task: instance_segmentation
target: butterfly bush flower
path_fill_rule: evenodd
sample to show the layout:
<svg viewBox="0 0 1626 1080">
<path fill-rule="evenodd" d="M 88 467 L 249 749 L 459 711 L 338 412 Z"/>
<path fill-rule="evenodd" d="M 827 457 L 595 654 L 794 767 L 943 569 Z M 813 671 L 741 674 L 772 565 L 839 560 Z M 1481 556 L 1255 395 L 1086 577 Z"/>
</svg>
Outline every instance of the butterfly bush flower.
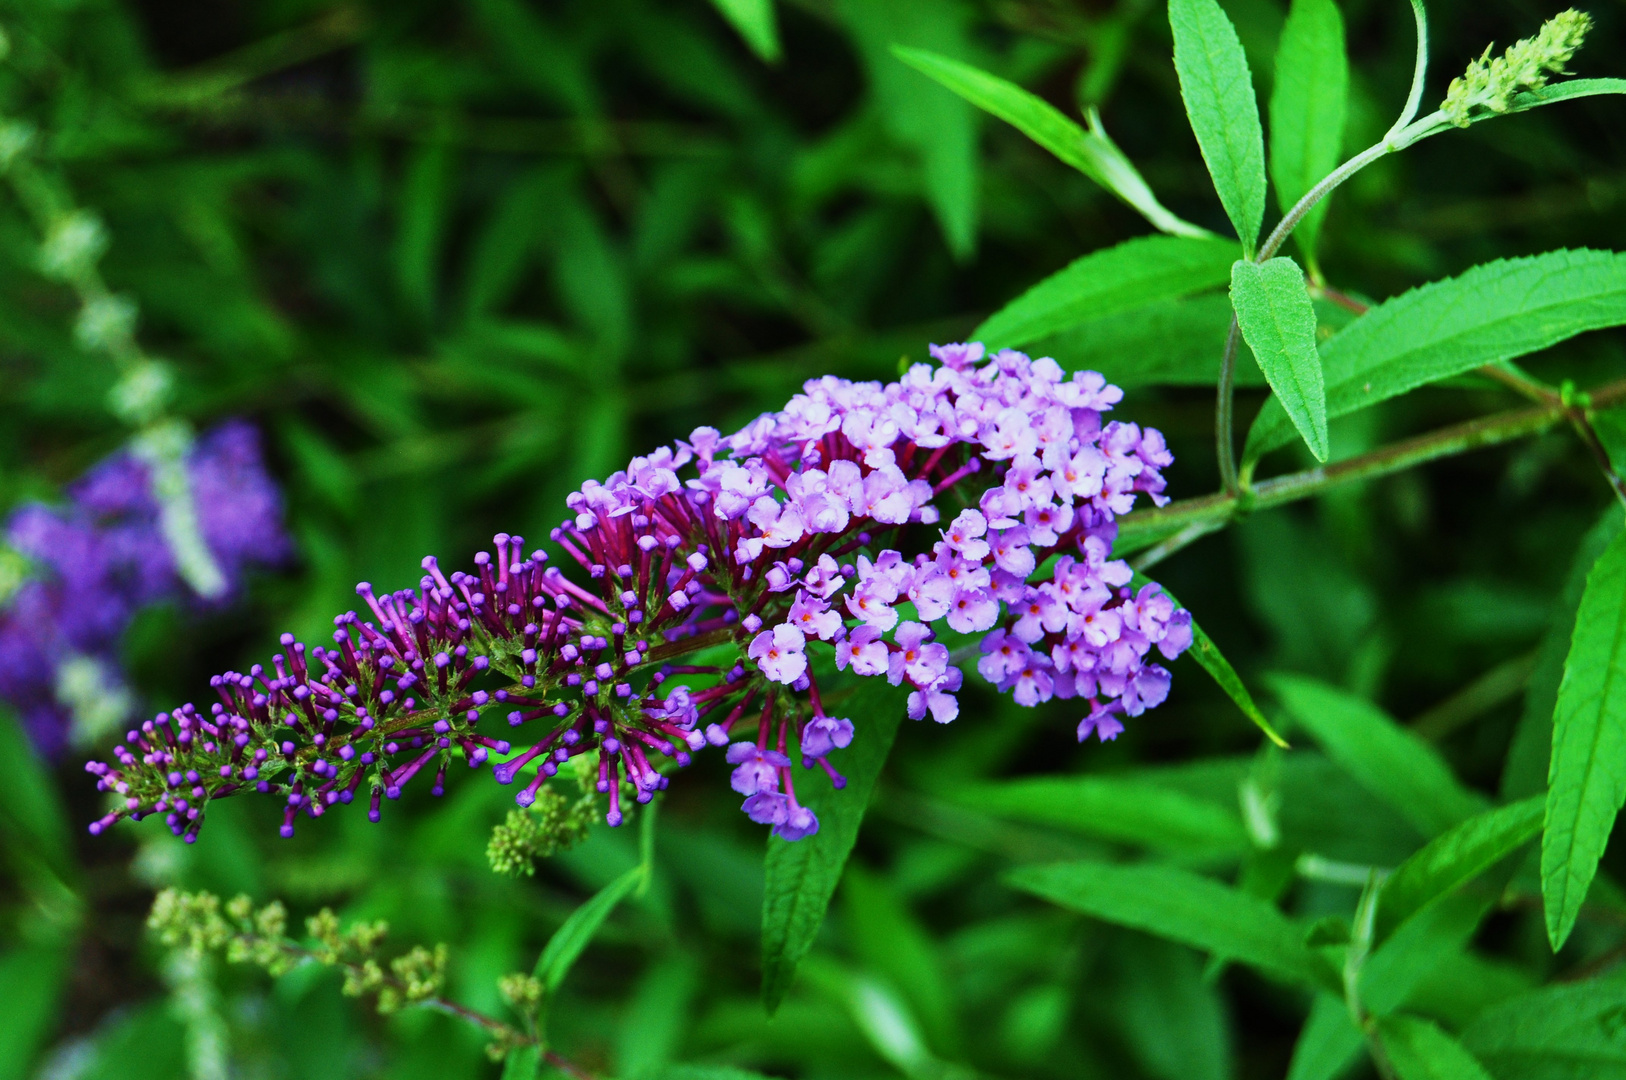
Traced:
<svg viewBox="0 0 1626 1080">
<path fill-rule="evenodd" d="M 0 697 L 16 708 L 34 744 L 49 757 L 61 752 L 68 739 L 73 713 L 86 695 L 75 689 L 86 677 L 102 683 L 102 704 L 125 699 L 116 654 L 119 639 L 137 611 L 166 598 L 187 594 L 173 553 L 164 536 L 149 466 L 125 451 L 103 461 L 68 489 L 66 506 L 25 505 L 14 512 L 6 526 L 4 543 L 32 566 L 10 597 L 0 597 Z M 227 579 L 228 595 L 238 591 L 248 566 L 279 564 L 292 550 L 282 529 L 280 496 L 263 466 L 257 432 L 244 421 L 224 423 L 195 442 L 184 466 L 197 506 L 201 536 Z M 125 719 L 121 705 L 109 719 L 114 725 Z"/>
<path fill-rule="evenodd" d="M 431 775 L 434 795 L 456 757 L 476 768 L 497 757 L 494 773 L 527 806 L 562 765 L 585 754 L 616 826 L 625 796 L 645 803 L 705 747 L 724 747 L 744 813 L 788 841 L 816 833 L 819 821 L 795 793 L 796 768 L 821 770 L 840 788 L 839 752 L 864 735 L 860 722 L 825 711 L 817 671 L 834 668 L 907 688 L 908 715 L 945 724 L 957 718 L 964 674 L 940 633 L 974 636 L 964 647 L 980 676 L 1024 705 L 1075 699 L 1082 715 L 1077 736 L 1109 739 L 1168 695 L 1169 677 L 1153 654 L 1172 659 L 1191 644 L 1190 620 L 1152 583 L 1133 590 L 1128 565 L 1110 557 L 1117 519 L 1143 495 L 1160 505 L 1170 453 L 1158 432 L 1104 419 L 1123 394 L 1093 371 L 1067 376 L 1055 362 L 1005 350 L 991 357 L 977 343 L 932 347 L 937 364 L 916 364 L 894 384 L 813 379 L 787 405 L 728 436 L 706 427 L 569 496 L 569 516 L 550 535 L 563 563 L 505 533 L 465 571 L 444 572 L 431 556 L 416 589 L 382 593 L 360 584 L 361 606 L 336 618 L 331 645 L 284 641 L 269 663 L 212 679 L 216 701 L 163 712 L 128 733 L 113 762 L 86 766 L 120 802 L 92 831 L 125 816 L 162 815 L 175 834 L 195 838 L 209 800 L 253 788 L 284 801 L 284 835 L 297 821 L 364 797 L 372 819 L 416 777 Z M 493 715 L 525 735 L 523 750 L 478 730 Z"/>
</svg>

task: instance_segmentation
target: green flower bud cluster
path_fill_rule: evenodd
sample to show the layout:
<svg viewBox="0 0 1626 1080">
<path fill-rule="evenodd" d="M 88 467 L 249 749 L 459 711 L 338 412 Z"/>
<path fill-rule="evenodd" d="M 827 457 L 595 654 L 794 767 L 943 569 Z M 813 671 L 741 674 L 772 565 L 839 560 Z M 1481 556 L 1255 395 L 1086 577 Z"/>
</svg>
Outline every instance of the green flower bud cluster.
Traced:
<svg viewBox="0 0 1626 1080">
<path fill-rule="evenodd" d="M 1491 58 L 1491 45 L 1479 59 L 1471 63 L 1463 76 L 1453 80 L 1440 110 L 1453 125 L 1465 128 L 1475 119 L 1474 110 L 1481 109 L 1500 114 L 1508 111 L 1518 93 L 1539 88 L 1547 84 L 1549 73 L 1564 73 L 1565 66 L 1581 46 L 1593 23 L 1589 14 L 1571 8 L 1549 19 L 1534 37 L 1523 39 L 1508 48 L 1503 57 Z"/>
<path fill-rule="evenodd" d="M 548 858 L 584 839 L 598 813 L 598 799 L 591 772 L 583 766 L 586 756 L 573 759 L 581 792 L 574 802 L 548 784 L 538 791 L 535 802 L 529 808 L 509 810 L 504 823 L 495 827 L 488 843 L 487 856 L 493 872 L 512 877 L 534 875 L 537 860 Z"/>
<path fill-rule="evenodd" d="M 304 947 L 287 937 L 287 912 L 276 900 L 256 910 L 249 897 L 241 895 L 223 904 L 219 897 L 207 892 L 190 893 L 171 888 L 158 893 L 147 926 L 161 944 L 197 955 L 222 951 L 231 962 L 254 964 L 277 977 L 308 961 L 344 971 L 344 992 L 350 996 L 378 995 L 377 1011 L 387 1015 L 406 1005 L 437 1000 L 444 985 L 448 951 L 444 943 L 429 949 L 418 945 L 407 953 L 386 961 L 377 955 L 389 928 L 385 922 L 356 922 L 345 928 L 336 914 L 326 907 L 306 921 L 306 929 L 314 944 Z"/>
</svg>

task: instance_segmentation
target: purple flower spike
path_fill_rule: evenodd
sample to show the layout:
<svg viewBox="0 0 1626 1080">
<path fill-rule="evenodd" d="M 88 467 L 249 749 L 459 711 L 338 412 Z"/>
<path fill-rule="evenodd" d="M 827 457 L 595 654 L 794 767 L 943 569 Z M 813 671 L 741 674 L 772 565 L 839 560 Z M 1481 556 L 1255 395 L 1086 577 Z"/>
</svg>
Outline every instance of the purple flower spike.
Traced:
<svg viewBox="0 0 1626 1080">
<path fill-rule="evenodd" d="M 517 731 L 541 724 L 529 747 L 491 770 L 501 783 L 532 775 L 515 800 L 524 807 L 566 760 L 591 753 L 611 826 L 623 822 L 622 792 L 645 803 L 704 748 L 725 746 L 744 813 L 788 841 L 814 834 L 818 819 L 794 797 L 792 755 L 843 785 L 828 757 L 856 737 L 854 722 L 825 715 L 815 659 L 831 660 L 846 678 L 882 677 L 907 690 L 908 715 L 945 724 L 957 719 L 964 676 L 938 638 L 940 627 L 982 636 L 978 674 L 1023 705 L 1078 697 L 1086 714 L 1078 735 L 1110 739 L 1169 694 L 1169 673 L 1147 657 L 1174 658 L 1191 645 L 1190 621 L 1155 584 L 1131 590 L 1129 566 L 1110 557 L 1117 521 L 1144 494 L 1160 504 L 1170 454 L 1158 432 L 1102 418 L 1123 396 L 1095 372 L 1066 373 L 1052 360 L 970 344 L 932 346 L 937 364 L 917 364 L 893 384 L 814 379 L 784 406 L 727 437 L 708 427 L 568 496 L 569 516 L 548 535 L 560 559 L 502 533 L 462 571 L 427 558 L 415 590 L 358 589 L 362 609 L 336 618 L 333 643 L 307 647 L 286 635 L 271 665 L 219 676 L 207 711 L 188 704 L 139 727 L 91 772 L 119 800 L 116 816 L 172 813 L 176 830 L 194 832 L 208 801 L 253 786 L 286 800 L 286 823 L 342 805 L 366 782 L 372 818 L 422 772 L 438 795 L 454 755 L 474 766 L 508 747 L 477 729 L 500 718 Z M 224 566 L 275 555 L 274 492 L 253 482 L 258 459 L 251 433 L 232 428 L 200 444 L 199 487 L 244 504 L 236 529 L 203 523 Z M 36 549 L 92 550 L 101 538 L 43 518 L 27 522 Z M 0 688 L 42 664 L 28 640 L 9 645 L 0 621 Z M 128 463 L 97 479 L 97 506 L 126 507 Z M 934 501 L 948 493 L 962 509 L 944 523 Z M 147 550 L 132 541 L 117 550 L 138 569 Z M 927 542 L 909 552 L 883 545 L 919 537 Z M 93 638 L 95 610 L 84 608 L 81 633 Z M 189 776 L 183 788 L 165 784 L 170 772 Z"/>
</svg>

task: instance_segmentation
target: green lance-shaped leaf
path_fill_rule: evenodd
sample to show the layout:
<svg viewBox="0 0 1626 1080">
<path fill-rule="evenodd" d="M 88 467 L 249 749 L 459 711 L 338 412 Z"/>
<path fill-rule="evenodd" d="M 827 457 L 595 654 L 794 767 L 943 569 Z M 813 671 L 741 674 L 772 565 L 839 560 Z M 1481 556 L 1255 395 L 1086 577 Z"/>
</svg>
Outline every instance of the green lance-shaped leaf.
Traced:
<svg viewBox="0 0 1626 1080">
<path fill-rule="evenodd" d="M 773 0 L 712 0 L 713 5 L 719 13 L 735 30 L 757 56 L 765 62 L 776 63 L 782 55 Z"/>
<path fill-rule="evenodd" d="M 1482 811 L 1485 799 L 1461 785 L 1435 749 L 1403 727 L 1370 702 L 1335 687 L 1302 676 L 1276 675 L 1269 680 L 1272 688 L 1292 716 L 1342 769 L 1372 794 L 1396 810 L 1426 836 L 1433 837 Z"/>
<path fill-rule="evenodd" d="M 1555 712 L 1542 857 L 1543 894 L 1549 939 L 1555 952 L 1568 937 L 1589 888 L 1626 793 L 1626 534 L 1621 534 L 1607 547 L 1592 569 L 1580 605 Z"/>
<path fill-rule="evenodd" d="M 1073 328 L 1087 321 L 1132 309 L 1156 301 L 1181 297 L 1227 282 L 1237 251 L 1234 243 L 1214 238 L 1142 237 L 1085 255 L 1032 287 L 983 322 L 971 336 L 992 348 L 1017 347 Z"/>
<path fill-rule="evenodd" d="M 1626 977 L 1618 971 L 1604 977 L 1574 984 L 1549 986 L 1501 1001 L 1480 1012 L 1461 1033 L 1462 1044 L 1500 1080 L 1565 1080 L 1569 1078 L 1593 1080 L 1623 1080 L 1626 1076 L 1626 1040 L 1622 1031 L 1622 1018 L 1626 1016 Z"/>
<path fill-rule="evenodd" d="M 1343 20 L 1334 0 L 1293 0 L 1279 43 L 1275 64 L 1275 79 L 1270 104 L 1270 171 L 1282 213 L 1287 213 L 1309 190 L 1339 164 L 1347 107 L 1349 72 Z M 1317 235 L 1329 201 L 1323 198 L 1299 223 L 1294 234 L 1300 248 L 1313 266 Z"/>
<path fill-rule="evenodd" d="M 1092 862 L 1078 862 L 1018 868 L 1004 875 L 1006 883 L 1092 917 L 1141 930 L 1246 963 L 1286 980 L 1335 989 L 1338 983 L 1330 967 L 1304 944 L 1303 930 L 1266 901 L 1188 871 L 1160 865 L 1126 866 Z"/>
<path fill-rule="evenodd" d="M 1472 879 L 1537 836 L 1542 828 L 1545 799 L 1539 796 L 1481 813 L 1440 834 L 1400 865 L 1385 883 L 1380 898 L 1377 919 L 1377 936 L 1379 940 L 1432 901 Z"/>
<path fill-rule="evenodd" d="M 1521 92 L 1515 96 L 1508 110 L 1508 114 L 1525 111 L 1543 106 L 1586 97 L 1609 95 L 1626 95 L 1626 80 L 1615 78 L 1597 78 L 1593 79 L 1574 79 L 1532 91 Z M 1482 115 L 1474 120 L 1491 118 Z"/>
<path fill-rule="evenodd" d="M 1347 1071 L 1364 1044 L 1364 1036 L 1351 1017 L 1347 1004 L 1341 997 L 1326 993 L 1316 995 L 1309 1015 L 1295 1045 L 1286 1080 L 1335 1080 Z"/>
<path fill-rule="evenodd" d="M 1320 346 L 1328 418 L 1343 416 L 1428 384 L 1487 364 L 1533 353 L 1583 332 L 1626 323 L 1626 254 L 1588 250 L 1569 250 L 1483 264 L 1453 278 L 1424 285 L 1373 308 Z M 1243 459 L 1249 463 L 1292 440 L 1293 424 L 1279 401 L 1267 401 L 1249 432 Z"/>
<path fill-rule="evenodd" d="M 1252 79 L 1244 52 L 1234 27 L 1216 0 L 1170 0 L 1169 15 L 1174 41 L 1174 62 L 1187 114 L 1217 192 L 1248 256 L 1255 250 L 1263 216 L 1266 186 L 1263 137 Z"/>
<path fill-rule="evenodd" d="M 905 690 L 867 679 L 863 687 L 840 707 L 856 724 L 855 738 L 837 763 L 848 779 L 844 790 L 834 790 L 820 769 L 801 774 L 796 792 L 800 801 L 814 810 L 820 822 L 819 832 L 793 843 L 770 836 L 765 864 L 765 885 L 762 923 L 763 1001 L 770 1013 L 776 1010 L 794 979 L 796 967 L 813 943 L 852 849 L 873 787 L 885 762 L 904 711 Z"/>
<path fill-rule="evenodd" d="M 1006 781 L 969 784 L 957 787 L 951 795 L 956 802 L 1005 819 L 1060 828 L 1114 842 L 1148 847 L 1171 855 L 1193 857 L 1239 856 L 1248 849 L 1247 836 L 1237 815 L 1214 804 L 1151 781 L 1095 776 L 1045 776 Z M 1123 813 L 1125 807 L 1134 807 L 1134 813 Z"/>
<path fill-rule="evenodd" d="M 552 935 L 540 955 L 532 975 L 541 982 L 547 995 L 551 997 L 563 982 L 577 959 L 618 904 L 644 882 L 648 871 L 643 864 L 631 868 L 612 881 L 578 907 Z"/>
<path fill-rule="evenodd" d="M 1589 574 L 1601 554 L 1626 526 L 1619 507 L 1610 503 L 1582 539 L 1573 556 L 1566 579 L 1553 606 L 1550 621 L 1539 646 L 1536 665 L 1529 676 L 1522 715 L 1504 766 L 1500 792 L 1505 799 L 1545 793 L 1551 758 L 1553 720 L 1566 659 L 1574 633 L 1576 618 Z"/>
<path fill-rule="evenodd" d="M 1088 132 L 1044 100 L 1014 84 L 968 64 L 922 49 L 894 46 L 893 55 L 985 111 L 1015 127 L 1066 164 L 1078 170 L 1143 215 L 1156 229 L 1174 235 L 1199 238 L 1212 236 L 1205 230 L 1179 218 L 1163 207 L 1139 173 L 1093 117 Z"/>
<path fill-rule="evenodd" d="M 1277 257 L 1260 264 L 1239 260 L 1232 269 L 1231 296 L 1240 330 L 1278 400 L 1317 459 L 1324 462 L 1329 454 L 1326 401 L 1321 362 L 1316 343 L 1317 322 L 1300 267 L 1290 258 Z"/>
<path fill-rule="evenodd" d="M 1396 1015 L 1379 1020 L 1379 1032 L 1383 1048 L 1399 1080 L 1494 1080 L 1480 1063 L 1459 1043 L 1431 1021 L 1415 1017 Z"/>
</svg>

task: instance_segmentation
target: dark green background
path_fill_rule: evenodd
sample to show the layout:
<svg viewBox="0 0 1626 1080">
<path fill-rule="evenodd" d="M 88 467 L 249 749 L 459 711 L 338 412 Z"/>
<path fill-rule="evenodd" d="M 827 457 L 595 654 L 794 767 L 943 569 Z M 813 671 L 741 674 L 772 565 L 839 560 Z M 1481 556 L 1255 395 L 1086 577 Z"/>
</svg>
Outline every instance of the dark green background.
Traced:
<svg viewBox="0 0 1626 1080">
<path fill-rule="evenodd" d="M 700 424 L 738 425 L 818 374 L 886 378 L 1080 254 L 1149 231 L 1137 216 L 999 123 L 975 120 L 885 53 L 891 40 L 951 52 L 1019 81 L 1075 116 L 1084 96 L 1171 210 L 1221 232 L 1225 222 L 1180 109 L 1164 9 L 1154 0 L 852 0 L 780 4 L 783 61 L 761 63 L 703 0 L 421 3 L 38 0 L 0 5 L 13 56 L 0 70 L 0 108 L 43 129 L 45 159 L 109 225 L 108 281 L 141 302 L 143 343 L 180 370 L 177 410 L 197 424 L 248 415 L 263 431 L 300 557 L 227 613 L 149 610 L 129 632 L 125 655 L 139 693 L 155 708 L 198 697 L 213 671 L 263 658 L 283 629 L 318 636 L 361 579 L 401 588 L 427 552 L 459 566 L 499 528 L 541 539 L 574 486 Z M 1193 765 L 1187 784 L 1221 794 L 1258 735 L 1190 661 L 1179 662 L 1172 699 L 1109 746 L 1075 747 L 1071 704 L 1025 710 L 977 689 L 952 728 L 906 724 L 816 957 L 889 980 L 916 1012 L 934 1053 L 992 1075 L 1207 1080 L 1282 1076 L 1307 1003 L 1237 968 L 1205 982 L 1197 953 L 1058 912 L 997 885 L 999 868 L 1106 847 L 958 809 L 955 795 L 980 777 Z M 42 768 L 13 744 L 3 767 L 7 865 L 0 898 L 0 1077 L 186 1076 L 184 1035 L 140 925 L 155 886 L 171 882 L 391 921 L 395 945 L 451 943 L 453 996 L 497 1013 L 496 976 L 523 968 L 574 903 L 633 862 L 634 838 L 603 830 L 526 881 L 496 879 L 481 854 L 508 796 L 488 779 L 457 775 L 445 800 L 410 797 L 379 826 L 339 813 L 279 842 L 273 805 L 226 801 L 189 851 L 152 826 L 85 837 L 97 798 L 77 759 Z M 1407 720 L 1539 643 L 1579 539 L 1609 498 L 1589 458 L 1562 432 L 1266 514 L 1190 548 L 1158 570 L 1249 679 L 1283 668 L 1349 686 Z M 762 837 L 739 814 L 715 756 L 674 783 L 661 826 L 659 886 L 615 919 L 569 980 L 550 1028 L 573 1057 L 626 1078 L 666 1060 L 716 1059 L 803 1077 L 893 1076 L 823 979 L 805 978 L 772 1024 L 756 1004 Z M 1337 195 L 1323 234 L 1322 267 L 1338 288 L 1378 299 L 1492 258 L 1573 246 L 1626 248 L 1626 120 L 1619 99 L 1598 98 L 1446 134 L 1364 172 Z M 71 344 L 72 296 L 36 275 L 32 228 L 10 198 L 0 199 L 0 509 L 56 493 L 126 437 L 102 406 L 112 368 Z M 494 1076 L 475 1034 L 430 1014 L 380 1020 L 315 970 L 280 979 L 222 969 L 215 1005 L 229 1032 L 234 1075 L 297 1078 Z M 1472 963 L 1438 974 L 1438 1015 L 1448 1018 L 1614 947 L 1621 926 L 1586 921 L 1560 961 L 1547 955 L 1537 908 L 1513 908 L 1484 928 Z M 1353 74 L 1348 146 L 1358 150 L 1388 128 L 1411 74 L 1412 20 L 1404 0 L 1347 0 Z M 1418 842 L 1400 821 L 1301 747 L 1304 778 L 1287 796 L 1329 857 L 1393 863 Z M 1530 34 L 1553 8 L 1520 0 L 1436 0 L 1428 108 L 1484 44 Z M 1195 495 L 1215 486 L 1210 389 L 1136 386 L 1119 413 L 1165 430 L 1177 455 L 1170 492 Z M 1505 393 L 1426 391 L 1332 426 L 1338 454 L 1516 402 Z M 1440 745 L 1470 784 L 1494 792 L 1522 700 L 1515 695 L 1461 724 Z M 1611 331 L 1579 338 L 1530 366 L 1584 385 L 1626 370 L 1626 337 Z M 1284 4 L 1228 0 L 1263 95 Z M 1576 73 L 1626 75 L 1621 8 L 1604 0 Z M 1295 911 L 1348 910 L 1350 889 L 1301 885 Z M 1136 356 L 1094 355 L 1108 375 L 1132 382 Z"/>
</svg>

